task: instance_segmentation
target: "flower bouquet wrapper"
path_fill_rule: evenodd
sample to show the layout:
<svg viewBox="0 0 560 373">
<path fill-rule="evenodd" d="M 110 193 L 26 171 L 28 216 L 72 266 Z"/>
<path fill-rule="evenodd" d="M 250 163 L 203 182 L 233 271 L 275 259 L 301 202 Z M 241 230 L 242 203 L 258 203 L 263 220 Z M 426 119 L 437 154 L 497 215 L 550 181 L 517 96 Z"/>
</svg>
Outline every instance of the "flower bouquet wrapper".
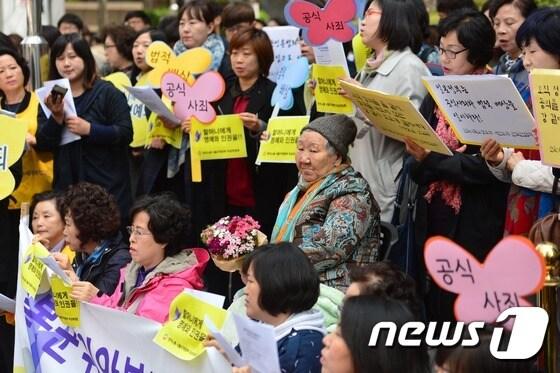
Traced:
<svg viewBox="0 0 560 373">
<path fill-rule="evenodd" d="M 202 232 L 201 237 L 203 241 L 209 248 L 213 262 L 221 270 L 227 272 L 233 272 L 241 270 L 245 255 L 252 251 L 259 246 L 269 243 L 265 234 L 258 230 L 259 226 L 258 223 L 246 215 L 244 218 L 234 217 L 233 220 L 248 219 L 247 221 L 251 223 L 256 230 L 256 234 L 237 236 L 241 239 L 245 241 L 246 244 L 248 239 L 252 248 L 248 252 L 247 249 L 243 250 L 239 254 L 234 257 L 225 257 L 218 252 L 224 252 L 223 247 L 218 247 L 217 251 L 215 246 L 210 246 L 210 243 L 214 238 L 216 234 L 221 228 L 220 238 L 223 233 L 223 228 L 227 227 L 229 230 L 231 219 L 228 217 L 223 218 L 213 226 L 209 227 Z M 235 247 L 236 252 L 240 247 Z M 233 230 L 230 234 L 234 235 Z"/>
</svg>

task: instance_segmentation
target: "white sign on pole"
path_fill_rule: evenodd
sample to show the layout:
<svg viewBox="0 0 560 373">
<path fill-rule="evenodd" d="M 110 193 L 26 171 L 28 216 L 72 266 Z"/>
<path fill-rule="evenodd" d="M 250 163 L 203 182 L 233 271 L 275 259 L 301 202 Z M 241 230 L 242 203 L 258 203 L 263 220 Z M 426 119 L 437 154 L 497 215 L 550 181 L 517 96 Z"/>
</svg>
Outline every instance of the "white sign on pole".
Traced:
<svg viewBox="0 0 560 373">
<path fill-rule="evenodd" d="M 298 41 L 299 39 L 299 28 L 292 26 L 278 26 L 274 27 L 264 27 L 262 30 L 266 32 L 270 39 L 274 50 L 274 61 L 270 68 L 268 78 L 276 83 L 277 77 L 282 66 L 296 61 L 301 56 L 301 52 Z"/>
</svg>

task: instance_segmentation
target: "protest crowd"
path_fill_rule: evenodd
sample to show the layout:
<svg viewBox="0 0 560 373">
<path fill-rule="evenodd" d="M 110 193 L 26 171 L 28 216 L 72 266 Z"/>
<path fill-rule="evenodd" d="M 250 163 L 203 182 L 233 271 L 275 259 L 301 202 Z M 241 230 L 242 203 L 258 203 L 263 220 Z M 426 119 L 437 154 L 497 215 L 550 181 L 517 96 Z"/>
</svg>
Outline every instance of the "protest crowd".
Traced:
<svg viewBox="0 0 560 373">
<path fill-rule="evenodd" d="M 17 326 L 25 324 L 32 298 L 19 289 L 23 271 L 21 217 L 28 212 L 33 247 L 44 248 L 66 280 L 70 304 L 97 305 L 164 324 L 181 320 L 190 310 L 173 311 L 186 288 L 224 296 L 223 309 L 270 329 L 277 348 L 268 372 L 334 373 L 397 372 L 544 372 L 536 356 L 522 360 L 500 360 L 489 354 L 494 325 L 486 323 L 476 347 L 368 344 L 375 324 L 393 321 L 399 328 L 409 321 L 455 322 L 461 312 L 452 276 L 474 279 L 471 266 L 480 265 L 506 236 L 524 236 L 536 244 L 547 241 L 560 246 L 560 224 L 542 222 L 558 210 L 558 171 L 551 160 L 560 149 L 554 126 L 559 124 L 560 8 L 538 7 L 534 0 L 488 0 L 480 10 L 471 0 L 438 0 L 439 25 L 432 26 L 423 0 L 289 0 L 285 8 L 286 21 L 272 18 L 267 25 L 246 1 L 219 3 L 212 0 L 190 0 L 155 26 L 144 11 L 129 12 L 121 24 L 110 25 L 94 35 L 77 15 L 67 13 L 55 25 L 41 28 L 49 47 L 41 61 L 44 88 L 30 88 L 30 68 L 13 36 L 0 35 L 0 121 L 15 126 L 23 120 L 26 129 L 23 152 L 13 161 L 0 147 L 0 169 L 14 177 L 14 188 L 0 202 L 0 294 L 17 302 L 25 295 L 26 316 L 3 310 L 0 322 L 0 372 L 12 372 Z M 430 270 L 425 248 L 437 236 L 467 259 L 449 259 L 441 281 Z M 199 341 L 202 352 L 214 349 L 234 372 L 264 372 L 250 361 L 236 362 L 212 330 Z M 496 315 L 505 309 L 535 301 L 529 291 L 483 299 L 483 309 Z M 34 302 L 58 293 L 39 273 Z M 228 341 L 235 352 L 247 357 L 241 333 Z M 237 319 L 225 322 L 225 328 L 241 330 Z M 288 154 L 281 161 L 265 158 L 274 152 Z"/>
</svg>

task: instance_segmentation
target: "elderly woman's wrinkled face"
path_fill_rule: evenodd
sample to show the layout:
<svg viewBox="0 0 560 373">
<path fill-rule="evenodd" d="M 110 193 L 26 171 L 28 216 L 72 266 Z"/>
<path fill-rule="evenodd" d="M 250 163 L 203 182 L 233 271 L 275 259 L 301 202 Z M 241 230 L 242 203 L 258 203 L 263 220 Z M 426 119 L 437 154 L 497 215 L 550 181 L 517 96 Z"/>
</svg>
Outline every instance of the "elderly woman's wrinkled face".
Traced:
<svg viewBox="0 0 560 373">
<path fill-rule="evenodd" d="M 333 170 L 336 166 L 340 164 L 340 157 L 330 152 L 327 147 L 327 141 L 320 133 L 310 130 L 305 130 L 300 136 L 297 143 L 296 164 L 303 180 L 307 182 L 313 182 L 326 175 Z"/>
</svg>

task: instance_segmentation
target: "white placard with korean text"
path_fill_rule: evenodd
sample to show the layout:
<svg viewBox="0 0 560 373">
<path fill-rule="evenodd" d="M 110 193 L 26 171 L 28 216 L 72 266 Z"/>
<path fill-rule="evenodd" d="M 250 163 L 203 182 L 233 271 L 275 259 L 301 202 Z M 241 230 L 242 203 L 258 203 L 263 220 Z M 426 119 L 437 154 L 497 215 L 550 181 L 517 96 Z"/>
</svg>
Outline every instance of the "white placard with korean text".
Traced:
<svg viewBox="0 0 560 373">
<path fill-rule="evenodd" d="M 275 27 L 264 27 L 262 30 L 266 32 L 270 39 L 273 47 L 274 55 L 274 61 L 270 68 L 268 78 L 275 82 L 282 66 L 296 61 L 301 56 L 301 52 L 298 41 L 299 39 L 299 28 L 292 26 L 277 26 Z"/>
<path fill-rule="evenodd" d="M 506 77 L 494 75 L 466 75 L 462 76 L 423 77 L 423 82 L 450 124 L 459 140 L 465 144 L 481 145 L 487 138 L 493 138 L 503 146 L 513 147 L 523 149 L 536 149 L 537 145 L 532 133 L 534 120 L 530 112 L 512 81 Z"/>
</svg>

